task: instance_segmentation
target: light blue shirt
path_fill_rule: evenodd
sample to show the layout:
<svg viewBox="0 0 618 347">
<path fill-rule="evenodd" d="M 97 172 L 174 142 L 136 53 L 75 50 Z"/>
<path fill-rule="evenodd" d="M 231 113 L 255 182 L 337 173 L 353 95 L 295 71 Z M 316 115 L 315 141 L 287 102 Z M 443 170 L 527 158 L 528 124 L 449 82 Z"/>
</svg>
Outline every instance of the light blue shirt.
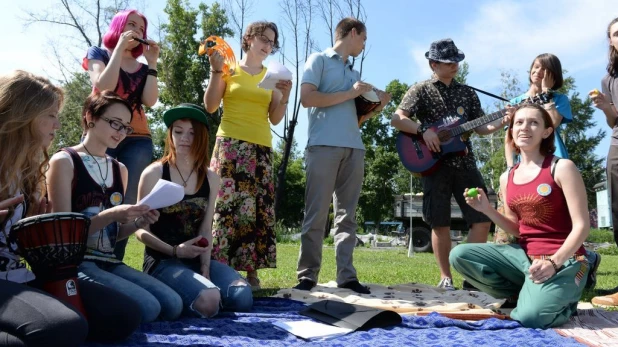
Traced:
<svg viewBox="0 0 618 347">
<path fill-rule="evenodd" d="M 568 159 L 568 153 L 565 145 L 561 137 L 561 130 L 562 124 L 566 124 L 572 122 L 572 118 L 573 118 L 569 99 L 566 95 L 554 92 L 552 100 L 555 104 L 556 109 L 561 116 L 562 116 L 562 120 L 560 125 L 556 127 L 555 132 L 555 145 L 556 149 L 553 155 L 563 158 Z M 510 100 L 510 104 L 518 104 L 529 96 L 525 93 L 521 95 Z"/>
<path fill-rule="evenodd" d="M 358 124 L 354 99 L 350 99 L 342 103 L 327 107 L 310 107 L 308 112 L 309 120 L 307 147 L 318 145 L 364 149 Z M 318 91 L 322 93 L 333 93 L 347 91 L 352 88 L 355 83 L 360 80 L 360 73 L 353 68 L 349 61 L 343 62 L 341 56 L 335 52 L 331 47 L 322 52 L 311 54 L 305 64 L 301 85 L 307 83 L 316 86 Z"/>
</svg>

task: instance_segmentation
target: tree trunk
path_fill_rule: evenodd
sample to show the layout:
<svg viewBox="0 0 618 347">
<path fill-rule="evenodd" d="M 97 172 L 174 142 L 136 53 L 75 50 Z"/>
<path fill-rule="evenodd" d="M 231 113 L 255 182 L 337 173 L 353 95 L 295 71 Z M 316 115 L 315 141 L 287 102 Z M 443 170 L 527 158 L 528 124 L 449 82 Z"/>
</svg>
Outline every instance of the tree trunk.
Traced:
<svg viewBox="0 0 618 347">
<path fill-rule="evenodd" d="M 296 123 L 294 120 L 289 122 L 289 126 L 288 130 L 286 134 L 284 152 L 282 156 L 282 160 L 277 172 L 277 183 L 275 193 L 275 216 L 279 212 L 282 201 L 285 191 L 285 177 L 291 151 Z"/>
</svg>

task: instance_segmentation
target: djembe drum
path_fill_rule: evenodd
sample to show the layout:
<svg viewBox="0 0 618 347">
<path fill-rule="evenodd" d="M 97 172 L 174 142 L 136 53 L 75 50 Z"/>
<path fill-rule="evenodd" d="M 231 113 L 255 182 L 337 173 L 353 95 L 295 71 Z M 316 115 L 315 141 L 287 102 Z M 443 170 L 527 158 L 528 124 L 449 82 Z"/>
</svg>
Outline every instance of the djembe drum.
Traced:
<svg viewBox="0 0 618 347">
<path fill-rule="evenodd" d="M 355 104 L 357 112 L 358 122 L 359 128 L 361 125 L 361 117 L 371 112 L 379 106 L 381 102 L 375 90 L 371 90 L 364 93 L 355 98 Z"/>
<path fill-rule="evenodd" d="M 18 246 L 20 255 L 27 261 L 38 280 L 42 281 L 42 289 L 59 299 L 72 305 L 86 316 L 79 292 L 77 280 L 77 268 L 84 258 L 90 221 L 84 214 L 68 212 L 45 214 L 22 219 L 11 227 L 11 237 Z"/>
<path fill-rule="evenodd" d="M 217 51 L 224 58 L 223 74 L 232 76 L 234 73 L 234 69 L 236 65 L 236 59 L 234 53 L 232 49 L 227 42 L 220 37 L 213 35 L 207 38 L 201 42 L 198 51 L 198 55 L 202 55 L 206 54 L 211 55 L 213 51 Z"/>
</svg>

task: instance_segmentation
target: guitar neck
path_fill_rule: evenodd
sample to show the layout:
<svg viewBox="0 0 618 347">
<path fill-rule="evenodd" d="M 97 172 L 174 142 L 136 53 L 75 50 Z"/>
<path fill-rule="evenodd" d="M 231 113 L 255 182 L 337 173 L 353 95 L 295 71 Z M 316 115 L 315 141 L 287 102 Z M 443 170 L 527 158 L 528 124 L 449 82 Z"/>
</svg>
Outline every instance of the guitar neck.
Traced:
<svg viewBox="0 0 618 347">
<path fill-rule="evenodd" d="M 483 125 L 504 117 L 506 114 L 506 109 L 502 109 L 492 113 L 476 119 L 465 123 L 459 126 L 450 129 L 451 136 L 455 137 L 472 130 Z"/>
</svg>

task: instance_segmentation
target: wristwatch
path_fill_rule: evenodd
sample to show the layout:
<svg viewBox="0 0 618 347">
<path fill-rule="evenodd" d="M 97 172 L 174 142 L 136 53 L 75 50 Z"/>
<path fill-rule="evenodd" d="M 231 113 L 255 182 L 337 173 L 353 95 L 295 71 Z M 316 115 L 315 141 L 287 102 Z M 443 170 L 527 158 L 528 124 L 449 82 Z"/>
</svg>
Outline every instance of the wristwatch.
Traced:
<svg viewBox="0 0 618 347">
<path fill-rule="evenodd" d="M 425 124 L 421 124 L 417 129 L 417 135 L 419 136 L 423 136 L 424 132 L 426 132 L 429 127 L 429 126 Z"/>
</svg>

